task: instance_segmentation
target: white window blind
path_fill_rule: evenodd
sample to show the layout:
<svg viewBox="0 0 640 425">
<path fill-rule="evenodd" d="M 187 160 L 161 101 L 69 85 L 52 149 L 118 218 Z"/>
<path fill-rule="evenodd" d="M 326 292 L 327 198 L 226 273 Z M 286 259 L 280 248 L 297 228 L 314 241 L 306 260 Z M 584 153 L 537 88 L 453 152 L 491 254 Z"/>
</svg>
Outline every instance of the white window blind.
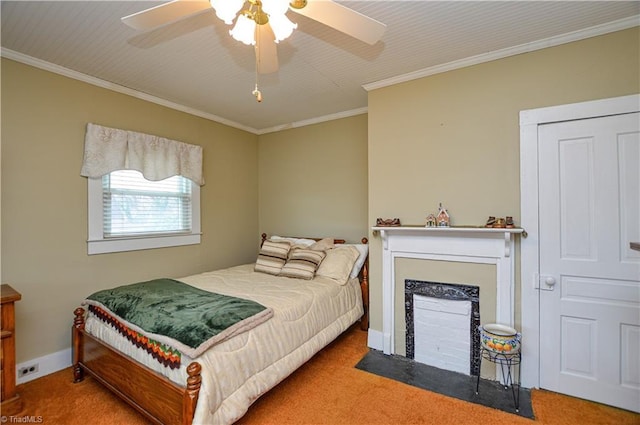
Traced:
<svg viewBox="0 0 640 425">
<path fill-rule="evenodd" d="M 102 176 L 103 214 L 103 234 L 105 238 L 114 238 L 126 236 L 147 236 L 171 234 L 189 234 L 192 230 L 192 204 L 191 200 L 192 186 L 190 179 L 180 176 L 175 176 L 159 181 L 150 181 L 145 179 L 140 172 L 133 170 L 118 170 Z"/>
<path fill-rule="evenodd" d="M 200 226 L 200 186 L 189 179 L 177 176 L 156 182 L 144 180 L 139 173 L 129 170 L 119 170 L 102 177 L 88 179 L 88 255 L 199 244 L 201 239 Z M 121 179 L 122 174 L 135 176 L 132 181 L 127 178 Z"/>
</svg>

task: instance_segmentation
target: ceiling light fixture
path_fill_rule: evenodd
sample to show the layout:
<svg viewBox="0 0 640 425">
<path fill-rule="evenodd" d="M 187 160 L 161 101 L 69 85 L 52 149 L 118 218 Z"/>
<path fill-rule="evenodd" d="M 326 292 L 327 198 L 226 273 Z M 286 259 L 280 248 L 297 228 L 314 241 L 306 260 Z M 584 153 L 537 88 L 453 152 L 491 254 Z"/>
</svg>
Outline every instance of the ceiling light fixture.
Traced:
<svg viewBox="0 0 640 425">
<path fill-rule="evenodd" d="M 269 24 L 274 33 L 276 43 L 289 37 L 298 26 L 287 18 L 286 13 L 290 5 L 288 0 L 210 0 L 211 5 L 215 10 L 217 16 L 229 25 L 233 24 L 233 20 L 237 16 L 236 22 L 233 28 L 229 32 L 233 38 L 247 45 L 255 45 L 256 41 L 255 33 L 257 26 Z M 302 4 L 300 0 L 294 0 L 291 5 L 293 7 L 300 7 L 295 5 Z M 246 3 L 248 7 L 243 9 Z"/>
<path fill-rule="evenodd" d="M 255 37 L 256 23 L 252 16 L 243 11 L 244 12 L 237 17 L 236 23 L 232 30 L 229 31 L 230 35 L 235 39 L 247 45 L 256 45 Z"/>
<path fill-rule="evenodd" d="M 203 0 L 197 1 L 173 0 L 121 18 L 122 22 L 139 31 L 148 31 L 186 19 L 206 11 L 212 11 L 228 25 L 235 25 L 229 32 L 233 38 L 245 44 L 254 46 L 256 61 L 256 79 L 253 94 L 258 102 L 262 101 L 263 97 L 258 84 L 258 74 L 269 74 L 278 71 L 277 43 L 289 37 L 298 26 L 285 15 L 289 10 L 325 25 L 368 44 L 372 45 L 378 42 L 386 29 L 386 25 L 332 0 Z"/>
<path fill-rule="evenodd" d="M 269 21 L 275 36 L 275 42 L 277 43 L 287 38 L 292 34 L 293 30 L 297 28 L 297 24 L 296 24 L 289 20 L 285 14 L 276 14 L 271 16 Z"/>
<path fill-rule="evenodd" d="M 217 16 L 222 20 L 228 25 L 231 25 L 236 16 L 244 4 L 246 0 L 210 0 L 211 5 L 215 11 Z"/>
</svg>

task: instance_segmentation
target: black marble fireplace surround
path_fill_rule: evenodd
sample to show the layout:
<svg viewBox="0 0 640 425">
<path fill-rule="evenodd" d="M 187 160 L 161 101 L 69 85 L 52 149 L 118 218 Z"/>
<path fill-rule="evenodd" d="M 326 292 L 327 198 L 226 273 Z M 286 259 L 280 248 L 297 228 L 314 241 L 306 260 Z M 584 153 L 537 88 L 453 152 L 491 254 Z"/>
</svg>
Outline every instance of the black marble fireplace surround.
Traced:
<svg viewBox="0 0 640 425">
<path fill-rule="evenodd" d="M 406 357 L 410 359 L 414 359 L 415 352 L 414 317 L 414 295 L 457 301 L 471 301 L 470 337 L 471 339 L 470 362 L 470 375 L 474 376 L 478 376 L 480 372 L 480 334 L 478 328 L 480 324 L 479 299 L 479 287 L 470 285 L 458 284 L 452 284 L 405 279 L 405 308 L 406 330 Z"/>
</svg>

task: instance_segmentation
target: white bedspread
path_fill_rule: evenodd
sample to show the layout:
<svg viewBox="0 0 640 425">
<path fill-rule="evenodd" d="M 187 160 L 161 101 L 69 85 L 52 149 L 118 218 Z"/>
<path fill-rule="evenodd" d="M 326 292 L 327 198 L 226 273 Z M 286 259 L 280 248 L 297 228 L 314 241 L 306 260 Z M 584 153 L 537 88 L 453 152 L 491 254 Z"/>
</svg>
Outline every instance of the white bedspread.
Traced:
<svg viewBox="0 0 640 425">
<path fill-rule="evenodd" d="M 351 279 L 347 285 L 342 286 L 322 277 L 317 277 L 311 281 L 279 277 L 253 271 L 253 263 L 177 279 L 193 286 L 222 294 L 254 300 L 274 310 L 274 317 L 252 330 L 213 347 L 196 359 L 202 366 L 202 386 L 193 424 L 227 424 L 237 421 L 257 398 L 275 386 L 360 318 L 363 313 L 360 285 L 357 279 Z M 183 355 L 180 369 L 171 370 L 162 366 L 142 350 L 137 348 L 107 325 L 90 315 L 87 320 L 85 328 L 88 332 L 182 386 L 186 383 L 186 368 L 191 360 Z"/>
</svg>

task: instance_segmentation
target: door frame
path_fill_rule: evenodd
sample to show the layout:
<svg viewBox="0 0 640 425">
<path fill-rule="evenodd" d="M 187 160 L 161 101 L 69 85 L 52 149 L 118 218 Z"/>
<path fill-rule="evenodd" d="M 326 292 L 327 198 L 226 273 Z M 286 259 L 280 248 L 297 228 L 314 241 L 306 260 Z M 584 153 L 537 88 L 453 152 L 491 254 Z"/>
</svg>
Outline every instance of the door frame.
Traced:
<svg viewBox="0 0 640 425">
<path fill-rule="evenodd" d="M 520 186 L 521 226 L 525 229 L 527 237 L 520 238 L 521 256 L 520 281 L 521 317 L 521 332 L 523 336 L 521 373 L 522 386 L 529 388 L 540 388 L 540 308 L 538 284 L 539 262 L 539 219 L 538 215 L 539 201 L 538 168 L 538 127 L 543 124 L 640 112 L 640 94 L 626 96 L 520 111 Z"/>
</svg>

